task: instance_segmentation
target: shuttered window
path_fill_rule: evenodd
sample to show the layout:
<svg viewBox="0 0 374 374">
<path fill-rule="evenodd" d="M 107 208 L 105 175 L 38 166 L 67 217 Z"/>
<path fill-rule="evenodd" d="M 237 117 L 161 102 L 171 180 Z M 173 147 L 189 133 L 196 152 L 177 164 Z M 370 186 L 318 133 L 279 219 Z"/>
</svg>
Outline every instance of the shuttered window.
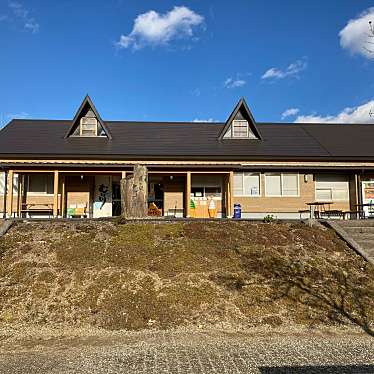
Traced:
<svg viewBox="0 0 374 374">
<path fill-rule="evenodd" d="M 82 136 L 97 136 L 97 120 L 96 118 L 84 117 L 81 119 L 80 134 Z"/>
<path fill-rule="evenodd" d="M 235 138 L 248 138 L 248 122 L 244 120 L 234 120 L 232 124 L 232 136 Z"/>
<path fill-rule="evenodd" d="M 316 180 L 315 187 L 316 185 L 315 196 L 317 201 L 349 201 L 349 177 L 344 175 L 325 174 L 316 175 Z"/>
</svg>

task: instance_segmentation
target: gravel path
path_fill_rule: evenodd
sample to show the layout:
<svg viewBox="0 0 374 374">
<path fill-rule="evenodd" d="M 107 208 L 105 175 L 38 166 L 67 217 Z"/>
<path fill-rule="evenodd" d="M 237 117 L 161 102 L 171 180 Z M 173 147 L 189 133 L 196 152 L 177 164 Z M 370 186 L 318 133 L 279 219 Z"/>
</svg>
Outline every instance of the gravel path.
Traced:
<svg viewBox="0 0 374 374">
<path fill-rule="evenodd" d="M 0 373 L 8 374 L 81 373 L 104 374 L 119 373 L 200 373 L 204 374 L 217 373 L 221 374 L 256 373 L 270 374 L 289 373 L 374 373 L 374 338 L 362 334 L 318 335 L 280 335 L 256 337 L 251 333 L 209 332 L 153 332 L 128 334 L 110 339 L 80 338 L 62 341 L 58 339 L 45 340 L 41 342 L 29 342 L 25 344 L 15 344 L 13 351 L 3 345 L 0 355 Z"/>
</svg>

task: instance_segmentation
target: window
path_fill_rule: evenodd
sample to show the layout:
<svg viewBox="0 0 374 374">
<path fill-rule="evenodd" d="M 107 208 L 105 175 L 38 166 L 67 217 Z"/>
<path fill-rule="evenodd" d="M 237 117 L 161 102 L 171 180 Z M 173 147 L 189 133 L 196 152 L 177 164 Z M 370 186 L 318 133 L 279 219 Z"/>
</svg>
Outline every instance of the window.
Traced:
<svg viewBox="0 0 374 374">
<path fill-rule="evenodd" d="M 315 195 L 317 201 L 349 201 L 349 180 L 348 176 L 341 175 L 325 174 L 316 175 L 316 186 Z"/>
<path fill-rule="evenodd" d="M 232 124 L 232 136 L 235 138 L 248 138 L 248 122 L 244 120 L 234 120 Z"/>
<path fill-rule="evenodd" d="M 299 195 L 299 174 L 283 173 L 272 173 L 270 174 L 265 174 L 265 192 L 266 196 L 285 196 L 294 197 Z"/>
<path fill-rule="evenodd" d="M 282 195 L 285 196 L 298 196 L 298 174 L 282 174 Z"/>
<path fill-rule="evenodd" d="M 28 192 L 32 193 L 33 194 L 53 194 L 53 190 L 54 190 L 53 186 L 54 182 L 53 180 L 53 176 L 48 174 L 31 174 L 29 177 L 28 188 Z"/>
<path fill-rule="evenodd" d="M 253 173 L 246 172 L 242 173 L 234 173 L 234 196 L 260 196 L 260 173 Z"/>
<path fill-rule="evenodd" d="M 80 135 L 83 136 L 97 136 L 97 120 L 96 118 L 88 117 L 82 117 L 81 120 L 80 131 Z"/>
</svg>

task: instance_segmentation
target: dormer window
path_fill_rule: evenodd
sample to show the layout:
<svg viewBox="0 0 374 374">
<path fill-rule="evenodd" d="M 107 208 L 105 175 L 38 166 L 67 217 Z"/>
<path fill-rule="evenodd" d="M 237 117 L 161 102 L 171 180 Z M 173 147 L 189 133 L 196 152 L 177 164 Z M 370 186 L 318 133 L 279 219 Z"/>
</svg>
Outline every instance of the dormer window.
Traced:
<svg viewBox="0 0 374 374">
<path fill-rule="evenodd" d="M 74 118 L 70 127 L 65 136 L 66 139 L 72 137 L 88 137 L 94 138 L 98 137 L 105 138 L 111 141 L 112 137 L 106 124 L 102 120 L 94 105 L 89 97 L 90 96 L 86 96 L 76 114 Z"/>
<path fill-rule="evenodd" d="M 256 123 L 243 97 L 237 105 L 234 110 L 229 117 L 220 133 L 219 140 L 229 139 L 250 140 L 261 140 L 261 135 L 256 127 Z"/>
<path fill-rule="evenodd" d="M 93 117 L 83 117 L 81 118 L 80 131 L 80 136 L 97 136 L 98 134 L 98 126 L 97 119 Z"/>
<path fill-rule="evenodd" d="M 234 120 L 232 124 L 232 137 L 235 138 L 248 138 L 249 136 L 249 131 L 248 122 L 245 120 Z"/>
</svg>

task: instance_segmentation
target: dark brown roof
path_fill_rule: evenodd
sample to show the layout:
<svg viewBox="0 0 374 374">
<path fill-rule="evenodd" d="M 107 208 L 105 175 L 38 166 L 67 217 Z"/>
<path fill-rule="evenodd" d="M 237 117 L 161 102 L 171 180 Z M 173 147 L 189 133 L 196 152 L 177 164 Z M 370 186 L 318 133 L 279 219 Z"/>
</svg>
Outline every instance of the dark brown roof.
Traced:
<svg viewBox="0 0 374 374">
<path fill-rule="evenodd" d="M 264 159 L 281 160 L 285 159 L 304 160 L 327 160 L 374 161 L 374 125 L 324 124 L 289 124 L 257 123 L 257 128 L 262 138 L 261 140 L 233 139 L 218 140 L 225 123 L 207 123 L 129 122 L 103 121 L 113 138 L 93 138 L 65 137 L 71 125 L 72 121 L 56 120 L 13 120 L 0 131 L 0 157 L 56 158 L 129 159 L 190 159 L 255 160 Z"/>
</svg>

